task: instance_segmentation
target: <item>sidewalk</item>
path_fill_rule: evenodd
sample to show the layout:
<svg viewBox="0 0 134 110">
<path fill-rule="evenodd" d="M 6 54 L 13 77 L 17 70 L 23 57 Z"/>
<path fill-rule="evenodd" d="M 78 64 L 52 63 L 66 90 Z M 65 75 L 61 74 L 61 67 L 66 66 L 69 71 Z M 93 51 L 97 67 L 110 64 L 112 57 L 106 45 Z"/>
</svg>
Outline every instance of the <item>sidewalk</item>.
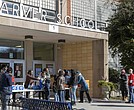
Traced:
<svg viewBox="0 0 134 110">
<path fill-rule="evenodd" d="M 73 110 L 134 110 L 134 104 L 125 103 L 125 102 L 118 100 L 107 100 L 109 101 L 98 99 L 93 99 L 93 102 L 91 103 L 86 102 L 82 103 L 78 103 L 78 101 L 74 107 L 73 105 Z M 15 108 L 9 107 L 9 109 L 7 110 L 21 110 L 19 107 Z M 1 110 L 1 106 L 0 105 L 0 110 Z"/>
<path fill-rule="evenodd" d="M 130 110 L 134 110 L 134 104 L 129 104 L 119 100 L 112 100 L 108 101 L 97 99 L 93 99 L 93 102 L 91 103 L 86 103 L 88 102 L 82 103 L 77 103 L 76 106 L 73 106 L 74 110 L 128 110 L 126 109 Z"/>
</svg>

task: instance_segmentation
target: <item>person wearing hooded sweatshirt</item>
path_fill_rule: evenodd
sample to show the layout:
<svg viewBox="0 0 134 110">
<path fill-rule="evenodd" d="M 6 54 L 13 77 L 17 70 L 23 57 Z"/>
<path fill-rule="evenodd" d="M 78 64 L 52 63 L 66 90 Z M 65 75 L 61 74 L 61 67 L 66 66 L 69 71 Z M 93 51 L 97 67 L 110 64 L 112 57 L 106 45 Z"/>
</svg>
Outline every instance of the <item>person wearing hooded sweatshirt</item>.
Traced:
<svg viewBox="0 0 134 110">
<path fill-rule="evenodd" d="M 79 71 L 77 71 L 78 77 L 78 84 L 80 84 L 80 103 L 83 103 L 83 95 L 85 91 L 89 104 L 90 103 L 91 103 L 92 100 L 89 94 L 89 90 L 88 85 L 86 82 L 86 81 L 83 76 Z"/>
</svg>

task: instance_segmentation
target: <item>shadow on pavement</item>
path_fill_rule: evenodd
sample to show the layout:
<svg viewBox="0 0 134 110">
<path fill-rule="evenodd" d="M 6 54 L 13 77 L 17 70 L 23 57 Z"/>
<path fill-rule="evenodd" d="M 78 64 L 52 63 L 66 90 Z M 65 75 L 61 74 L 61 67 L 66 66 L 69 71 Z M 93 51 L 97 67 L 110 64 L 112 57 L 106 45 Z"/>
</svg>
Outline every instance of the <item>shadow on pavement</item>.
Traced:
<svg viewBox="0 0 134 110">
<path fill-rule="evenodd" d="M 73 108 L 73 110 L 87 110 L 83 108 L 80 109 L 74 108 Z"/>
<path fill-rule="evenodd" d="M 110 107 L 134 107 L 134 105 L 119 105 L 115 104 L 117 105 L 110 104 L 104 105 L 105 104 L 99 105 L 101 104 L 97 105 L 99 104 L 95 104 L 91 106 L 97 106 Z"/>
</svg>

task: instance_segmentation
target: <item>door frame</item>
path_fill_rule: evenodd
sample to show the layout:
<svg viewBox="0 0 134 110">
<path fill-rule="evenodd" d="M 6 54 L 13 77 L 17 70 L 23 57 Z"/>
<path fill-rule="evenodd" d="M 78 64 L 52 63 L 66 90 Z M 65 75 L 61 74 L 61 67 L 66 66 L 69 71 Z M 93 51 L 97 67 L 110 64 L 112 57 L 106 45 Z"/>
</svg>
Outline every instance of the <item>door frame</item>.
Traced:
<svg viewBox="0 0 134 110">
<path fill-rule="evenodd" d="M 35 64 L 42 64 L 42 69 L 47 67 L 45 66 L 48 64 L 52 64 L 53 66 L 53 73 L 56 74 L 55 71 L 55 62 L 53 61 L 45 61 L 37 60 L 33 60 L 33 72 L 35 77 Z"/>
<path fill-rule="evenodd" d="M 26 77 L 25 70 L 26 72 L 25 65 L 25 60 L 11 59 L 0 59 L 0 62 L 3 63 L 9 63 L 10 67 L 12 67 L 12 74 L 14 77 L 14 64 L 17 63 L 22 63 L 23 65 L 23 72 L 22 75 L 23 73 L 23 78 L 15 78 L 15 82 L 23 82 L 24 84 Z"/>
</svg>

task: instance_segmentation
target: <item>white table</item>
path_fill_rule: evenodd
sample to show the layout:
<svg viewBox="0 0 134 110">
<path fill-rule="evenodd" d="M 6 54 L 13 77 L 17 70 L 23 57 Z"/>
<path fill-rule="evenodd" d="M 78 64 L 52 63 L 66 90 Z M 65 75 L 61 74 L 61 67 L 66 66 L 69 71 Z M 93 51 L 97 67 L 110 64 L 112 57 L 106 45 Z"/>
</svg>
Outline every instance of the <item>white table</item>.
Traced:
<svg viewBox="0 0 134 110">
<path fill-rule="evenodd" d="M 21 96 L 21 97 L 25 97 L 26 96 L 26 92 L 30 92 L 29 97 L 29 98 L 33 98 L 34 94 L 34 92 L 38 92 L 38 93 L 43 91 L 45 90 L 40 89 L 42 90 L 38 90 L 28 89 L 25 89 L 21 90 L 12 90 L 13 93 L 11 97 L 13 100 L 14 102 L 17 98 L 16 97 L 17 94 Z M 14 95 L 14 96 L 13 97 L 13 95 Z"/>
</svg>

